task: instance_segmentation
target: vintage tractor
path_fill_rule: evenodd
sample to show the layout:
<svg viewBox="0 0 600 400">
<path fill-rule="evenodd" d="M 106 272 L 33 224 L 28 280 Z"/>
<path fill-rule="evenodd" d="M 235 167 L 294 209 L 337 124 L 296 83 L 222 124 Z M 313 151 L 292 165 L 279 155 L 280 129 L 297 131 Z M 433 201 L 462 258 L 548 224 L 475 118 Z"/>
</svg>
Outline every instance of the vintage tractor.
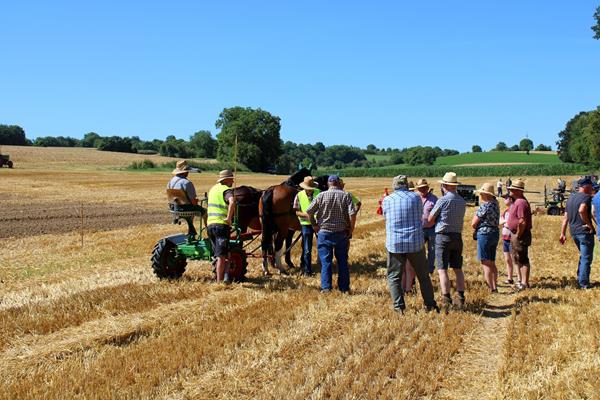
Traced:
<svg viewBox="0 0 600 400">
<path fill-rule="evenodd" d="M 0 168 L 4 166 L 6 166 L 9 168 L 13 168 L 13 161 L 10 160 L 10 156 L 7 154 L 0 154 Z"/>
<path fill-rule="evenodd" d="M 459 184 L 457 187 L 457 193 L 469 204 L 474 204 L 474 206 L 479 206 L 479 197 L 476 193 L 476 186 L 474 185 Z"/>
<path fill-rule="evenodd" d="M 187 221 L 188 229 L 187 234 L 175 234 L 160 239 L 153 249 L 151 260 L 153 272 L 161 279 L 176 279 L 181 277 L 185 271 L 188 260 L 195 260 L 212 261 L 214 274 L 215 270 L 214 265 L 216 260 L 213 256 L 212 244 L 206 235 L 203 218 L 206 214 L 206 208 L 202 206 L 207 204 L 206 195 L 198 206 L 189 204 L 184 191 L 179 189 L 167 189 L 170 211 L 174 218 L 173 223 L 178 224 L 183 220 Z M 230 269 L 229 276 L 232 281 L 242 281 L 246 273 L 247 259 L 243 246 L 242 236 L 237 224 L 234 224 L 229 244 L 230 254 Z M 194 228 L 193 217 L 199 217 L 199 232 Z"/>
<path fill-rule="evenodd" d="M 565 214 L 565 202 L 568 196 L 568 192 L 563 188 L 553 189 L 550 191 L 548 190 L 546 185 L 544 185 L 544 206 L 546 210 L 547 215 L 555 216 L 559 216 Z"/>
</svg>

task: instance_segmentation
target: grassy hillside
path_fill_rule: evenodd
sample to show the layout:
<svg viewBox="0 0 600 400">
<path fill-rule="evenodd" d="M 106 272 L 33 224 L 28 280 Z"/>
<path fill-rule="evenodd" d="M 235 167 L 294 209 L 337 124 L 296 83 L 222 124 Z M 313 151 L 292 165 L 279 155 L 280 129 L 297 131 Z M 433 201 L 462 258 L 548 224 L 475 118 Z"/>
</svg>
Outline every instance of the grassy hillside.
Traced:
<svg viewBox="0 0 600 400">
<path fill-rule="evenodd" d="M 441 157 L 436 160 L 435 165 L 451 165 L 474 164 L 493 164 L 516 163 L 556 164 L 560 164 L 562 162 L 556 154 L 540 153 L 532 153 L 528 155 L 524 152 L 483 152 L 479 153 L 465 153 L 452 156 Z"/>
</svg>

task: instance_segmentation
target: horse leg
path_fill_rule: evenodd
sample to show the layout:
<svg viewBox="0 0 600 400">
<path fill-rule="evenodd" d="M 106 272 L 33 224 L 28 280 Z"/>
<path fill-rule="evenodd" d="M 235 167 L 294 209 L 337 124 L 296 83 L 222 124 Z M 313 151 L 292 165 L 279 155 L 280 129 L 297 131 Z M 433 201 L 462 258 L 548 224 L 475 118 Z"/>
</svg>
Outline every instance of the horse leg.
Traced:
<svg viewBox="0 0 600 400">
<path fill-rule="evenodd" d="M 277 235 L 275 239 L 275 256 L 274 258 L 275 266 L 281 274 L 287 275 L 288 273 L 287 269 L 283 267 L 282 260 L 281 260 L 284 250 L 283 244 L 285 239 L 284 235 L 282 235 L 280 230 Z"/>
<path fill-rule="evenodd" d="M 268 267 L 269 261 L 269 252 L 265 250 L 263 250 L 262 255 L 263 259 L 262 266 L 263 276 L 269 276 L 270 274 Z"/>
<path fill-rule="evenodd" d="M 291 259 L 291 249 L 290 249 L 292 245 L 294 233 L 295 231 L 289 229 L 285 241 L 285 262 L 289 269 L 290 268 L 296 268 L 296 267 Z"/>
</svg>

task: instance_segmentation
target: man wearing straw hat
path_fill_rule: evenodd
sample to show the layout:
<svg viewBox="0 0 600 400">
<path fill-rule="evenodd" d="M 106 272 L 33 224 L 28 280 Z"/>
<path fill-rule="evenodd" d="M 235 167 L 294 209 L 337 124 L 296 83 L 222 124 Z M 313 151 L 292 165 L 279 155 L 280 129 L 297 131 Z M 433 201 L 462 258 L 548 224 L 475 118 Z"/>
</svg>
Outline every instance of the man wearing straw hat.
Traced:
<svg viewBox="0 0 600 400">
<path fill-rule="evenodd" d="M 432 274 L 435 268 L 435 223 L 429 221 L 429 216 L 438 199 L 432 192 L 426 179 L 419 179 L 416 183 L 416 189 L 419 193 L 423 207 L 422 223 L 424 238 L 426 245 L 429 273 Z"/>
<path fill-rule="evenodd" d="M 234 176 L 231 170 L 221 170 L 217 182 L 210 190 L 208 194 L 208 203 L 207 212 L 208 216 L 207 225 L 207 230 L 208 236 L 211 241 L 214 254 L 217 259 L 216 266 L 216 276 L 217 282 L 229 282 L 229 248 L 230 228 L 235 210 L 235 201 L 233 193 L 231 189 L 234 181 Z"/>
<path fill-rule="evenodd" d="M 388 255 L 387 268 L 387 280 L 395 311 L 403 313 L 405 306 L 403 294 L 402 279 L 403 271 L 409 261 L 418 279 L 421 293 L 427 311 L 438 310 L 430 277 L 427 271 L 427 263 L 425 255 L 422 226 L 422 204 L 419 196 L 409 190 L 409 183 L 405 175 L 395 176 L 392 182 L 394 192 L 383 200 L 382 207 L 386 225 L 386 247 Z"/>
<path fill-rule="evenodd" d="M 299 219 L 301 225 L 302 243 L 302 253 L 300 262 L 301 270 L 303 275 L 311 276 L 315 273 L 312 270 L 312 249 L 314 233 L 314 229 L 311 222 L 310 217 L 306 212 L 312 202 L 320 192 L 312 176 L 306 176 L 300 186 L 303 190 L 298 193 L 295 197 L 293 207 Z"/>
<path fill-rule="evenodd" d="M 507 224 L 512 233 L 511 240 L 511 250 L 514 262 L 519 269 L 520 273 L 521 281 L 517 286 L 517 290 L 522 290 L 529 287 L 530 263 L 528 252 L 532 239 L 531 231 L 532 227 L 532 214 L 530 204 L 524 196 L 525 182 L 520 179 L 516 179 L 508 189 L 510 195 L 514 200 L 513 204 L 510 209 Z"/>
<path fill-rule="evenodd" d="M 176 168 L 172 171 L 172 175 L 174 175 L 169 182 L 167 186 L 168 189 L 179 189 L 184 191 L 186 195 L 188 202 L 193 205 L 198 205 L 198 201 L 196 191 L 194 186 L 192 182 L 188 179 L 188 175 L 190 171 L 194 171 L 199 172 L 198 170 L 189 166 L 186 160 L 179 160 L 176 164 Z"/>
<path fill-rule="evenodd" d="M 449 307 L 452 302 L 450 291 L 450 282 L 447 269 L 452 268 L 455 274 L 458 297 L 454 303 L 460 308 L 464 307 L 465 301 L 464 291 L 465 287 L 464 275 L 462 269 L 463 259 L 462 255 L 463 249 L 462 232 L 466 207 L 466 202 L 457 192 L 458 181 L 455 172 L 447 172 L 440 181 L 443 195 L 434 206 L 429 216 L 428 221 L 435 224 L 436 241 L 435 248 L 436 259 L 442 295 L 442 302 L 445 307 Z"/>
</svg>

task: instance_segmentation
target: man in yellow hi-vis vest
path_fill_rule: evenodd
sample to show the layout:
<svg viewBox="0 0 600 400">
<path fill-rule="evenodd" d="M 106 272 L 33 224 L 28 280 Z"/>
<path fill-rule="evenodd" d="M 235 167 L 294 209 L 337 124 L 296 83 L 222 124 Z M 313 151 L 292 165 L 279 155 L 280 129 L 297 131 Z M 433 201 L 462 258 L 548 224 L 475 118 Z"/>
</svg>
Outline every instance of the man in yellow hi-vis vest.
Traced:
<svg viewBox="0 0 600 400">
<path fill-rule="evenodd" d="M 313 200 L 320 192 L 312 176 L 306 176 L 300 186 L 304 189 L 297 194 L 294 200 L 294 209 L 300 221 L 302 237 L 302 254 L 300 262 L 301 270 L 301 274 L 309 276 L 314 275 L 312 268 L 312 249 L 314 230 L 309 216 L 306 211 Z"/>
<path fill-rule="evenodd" d="M 234 181 L 234 174 L 229 170 L 224 170 L 219 173 L 219 178 L 216 185 L 211 188 L 208 195 L 207 216 L 207 230 L 208 236 L 211 241 L 214 254 L 217 259 L 216 268 L 216 276 L 217 282 L 229 282 L 229 248 L 230 228 L 235 210 L 235 201 L 233 193 L 231 189 Z"/>
</svg>

